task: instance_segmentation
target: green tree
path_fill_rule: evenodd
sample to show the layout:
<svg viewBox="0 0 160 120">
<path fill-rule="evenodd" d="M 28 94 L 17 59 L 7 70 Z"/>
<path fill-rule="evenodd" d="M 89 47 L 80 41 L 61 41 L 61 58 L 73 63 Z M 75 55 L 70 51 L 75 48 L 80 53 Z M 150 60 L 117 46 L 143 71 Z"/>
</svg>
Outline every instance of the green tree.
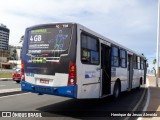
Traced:
<svg viewBox="0 0 160 120">
<path fill-rule="evenodd" d="M 20 44 L 22 42 L 23 44 L 24 39 L 24 35 L 22 35 L 19 42 Z"/>
<path fill-rule="evenodd" d="M 17 54 L 16 48 L 15 50 L 14 48 L 12 56 L 13 60 L 16 60 Z"/>
</svg>

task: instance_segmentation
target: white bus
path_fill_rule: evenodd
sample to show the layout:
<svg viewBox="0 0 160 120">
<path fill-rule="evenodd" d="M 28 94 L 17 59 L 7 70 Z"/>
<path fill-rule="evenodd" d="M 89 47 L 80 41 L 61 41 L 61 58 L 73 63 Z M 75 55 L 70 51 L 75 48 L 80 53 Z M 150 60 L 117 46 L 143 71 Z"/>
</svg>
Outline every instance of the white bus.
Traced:
<svg viewBox="0 0 160 120">
<path fill-rule="evenodd" d="M 31 27 L 26 29 L 24 41 L 22 51 L 22 76 L 21 81 L 22 91 L 27 91 L 35 93 L 43 94 L 47 94 L 60 96 L 64 96 L 78 99 L 93 98 L 101 98 L 112 95 L 116 98 L 120 95 L 121 92 L 129 90 L 140 87 L 143 84 L 145 84 L 146 76 L 146 58 L 142 55 L 135 52 L 87 28 L 79 24 L 75 23 L 57 23 L 55 24 L 44 24 Z"/>
</svg>

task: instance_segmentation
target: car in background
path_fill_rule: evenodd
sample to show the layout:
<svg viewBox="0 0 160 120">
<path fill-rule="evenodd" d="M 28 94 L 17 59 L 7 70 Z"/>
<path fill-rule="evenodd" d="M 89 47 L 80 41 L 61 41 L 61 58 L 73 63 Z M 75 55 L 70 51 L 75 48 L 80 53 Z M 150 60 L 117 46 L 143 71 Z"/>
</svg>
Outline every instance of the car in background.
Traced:
<svg viewBox="0 0 160 120">
<path fill-rule="evenodd" d="M 13 74 L 12 77 L 13 81 L 17 81 L 15 82 L 20 83 L 21 77 L 21 68 L 16 68 L 18 69 L 15 69 Z"/>
</svg>

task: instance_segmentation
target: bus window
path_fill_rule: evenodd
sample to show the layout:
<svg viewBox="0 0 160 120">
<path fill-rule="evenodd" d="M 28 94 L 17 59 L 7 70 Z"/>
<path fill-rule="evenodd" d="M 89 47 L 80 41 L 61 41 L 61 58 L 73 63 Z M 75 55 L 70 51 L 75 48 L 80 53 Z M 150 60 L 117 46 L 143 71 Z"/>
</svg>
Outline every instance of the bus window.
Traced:
<svg viewBox="0 0 160 120">
<path fill-rule="evenodd" d="M 119 51 L 117 47 L 112 47 L 112 66 L 118 67 L 119 65 L 119 58 L 118 51 Z"/>
<path fill-rule="evenodd" d="M 140 68 L 140 57 L 137 57 L 137 66 L 139 70 Z"/>
<path fill-rule="evenodd" d="M 69 46 L 70 48 L 70 44 L 72 33 L 72 29 L 70 27 L 66 28 L 62 28 L 58 29 L 55 27 L 47 27 L 45 28 L 38 28 L 30 30 L 28 36 L 29 40 L 28 41 L 28 55 L 36 57 L 41 57 L 45 58 L 50 61 L 52 60 L 53 61 L 56 59 L 60 59 L 61 54 L 64 54 L 65 51 L 68 51 Z"/>
<path fill-rule="evenodd" d="M 133 57 L 133 68 L 136 69 L 137 69 L 137 56 L 135 54 Z"/>
<path fill-rule="evenodd" d="M 141 68 L 143 71 L 144 67 L 144 61 L 142 57 L 141 59 Z"/>
<path fill-rule="evenodd" d="M 87 50 L 87 36 L 82 34 L 81 37 L 82 48 L 86 48 Z"/>
<path fill-rule="evenodd" d="M 124 50 L 120 50 L 120 61 L 121 67 L 126 68 L 126 51 Z"/>
<path fill-rule="evenodd" d="M 97 39 L 90 36 L 82 33 L 81 36 L 81 59 L 82 63 L 87 64 L 99 64 L 99 43 Z"/>
</svg>

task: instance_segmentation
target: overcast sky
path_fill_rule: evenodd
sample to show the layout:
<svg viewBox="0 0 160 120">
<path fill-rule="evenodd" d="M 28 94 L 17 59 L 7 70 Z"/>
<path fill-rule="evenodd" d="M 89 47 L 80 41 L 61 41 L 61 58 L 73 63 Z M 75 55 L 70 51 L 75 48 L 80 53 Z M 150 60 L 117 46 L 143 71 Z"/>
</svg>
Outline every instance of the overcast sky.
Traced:
<svg viewBox="0 0 160 120">
<path fill-rule="evenodd" d="M 149 62 L 152 63 L 154 56 L 155 58 L 156 46 L 156 41 L 157 19 L 157 0 L 2 0 L 0 8 L 0 22 L 6 25 L 10 30 L 10 34 L 9 45 L 17 45 L 21 36 L 25 33 L 25 28 L 36 24 L 58 22 L 77 22 L 93 30 L 98 33 L 102 34 L 102 35 L 111 39 L 139 53 L 143 53 L 147 57 Z"/>
</svg>

